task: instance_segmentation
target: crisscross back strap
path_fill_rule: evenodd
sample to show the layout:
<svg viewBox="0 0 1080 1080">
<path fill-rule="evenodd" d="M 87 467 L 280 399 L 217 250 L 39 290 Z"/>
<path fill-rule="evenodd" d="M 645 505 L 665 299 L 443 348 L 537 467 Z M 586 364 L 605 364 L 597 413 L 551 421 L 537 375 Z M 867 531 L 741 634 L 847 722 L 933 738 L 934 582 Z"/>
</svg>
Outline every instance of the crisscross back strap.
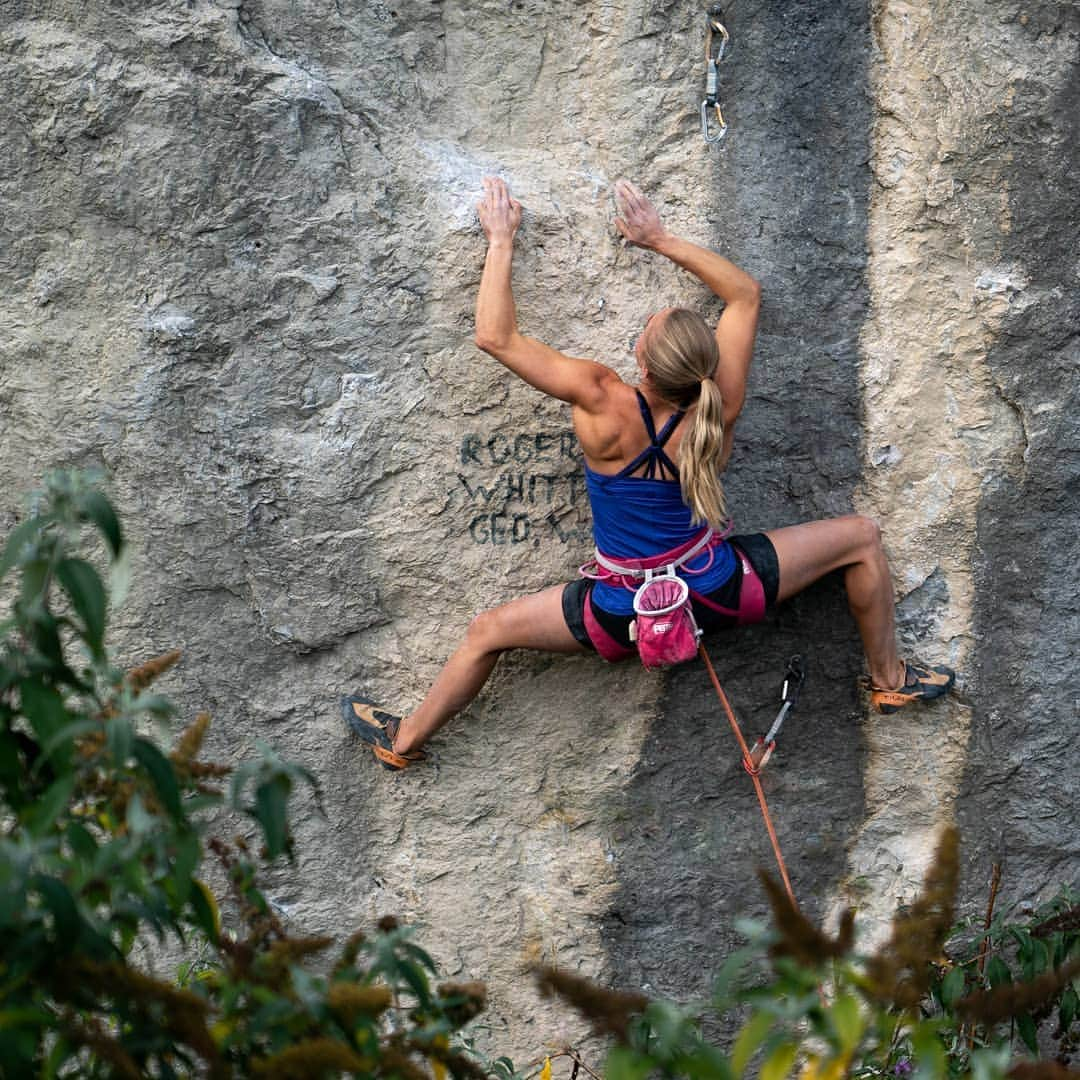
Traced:
<svg viewBox="0 0 1080 1080">
<path fill-rule="evenodd" d="M 635 390 L 643 422 L 651 443 L 630 463 L 616 475 L 620 478 L 631 476 L 644 464 L 645 466 L 644 479 L 678 479 L 679 475 L 678 469 L 663 449 L 674 429 L 686 413 L 681 410 L 674 412 L 658 434 L 650 408 L 646 400 L 639 390 Z"/>
</svg>

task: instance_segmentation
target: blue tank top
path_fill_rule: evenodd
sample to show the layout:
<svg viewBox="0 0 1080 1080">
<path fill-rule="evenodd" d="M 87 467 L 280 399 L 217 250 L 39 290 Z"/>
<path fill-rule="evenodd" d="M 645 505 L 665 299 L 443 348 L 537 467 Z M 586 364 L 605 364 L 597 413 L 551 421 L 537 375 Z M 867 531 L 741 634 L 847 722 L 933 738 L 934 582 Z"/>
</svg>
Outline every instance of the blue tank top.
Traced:
<svg viewBox="0 0 1080 1080">
<path fill-rule="evenodd" d="M 641 393 L 637 391 L 638 404 L 650 443 L 631 463 L 614 475 L 599 474 L 585 466 L 586 486 L 593 516 L 593 533 L 596 546 L 603 554 L 616 558 L 649 558 L 681 546 L 701 532 L 701 526 L 691 524 L 691 510 L 683 501 L 677 468 L 662 448 L 685 413 L 675 412 L 658 434 L 648 404 Z M 710 552 L 703 553 L 678 571 L 696 591 L 707 594 L 721 587 L 736 569 L 736 556 L 730 544 L 725 542 L 712 550 L 712 565 L 704 572 L 696 575 L 691 572 L 708 564 Z M 597 581 L 592 594 L 593 604 L 616 616 L 633 614 L 633 591 Z M 632 475 L 643 466 L 645 471 L 639 476 Z"/>
</svg>

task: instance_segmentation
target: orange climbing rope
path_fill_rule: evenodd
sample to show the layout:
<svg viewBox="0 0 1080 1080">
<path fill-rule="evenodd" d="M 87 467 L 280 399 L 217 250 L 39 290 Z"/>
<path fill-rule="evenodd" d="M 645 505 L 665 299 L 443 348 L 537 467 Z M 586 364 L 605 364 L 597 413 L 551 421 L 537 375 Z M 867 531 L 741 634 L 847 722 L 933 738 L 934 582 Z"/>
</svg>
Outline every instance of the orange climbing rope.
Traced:
<svg viewBox="0 0 1080 1080">
<path fill-rule="evenodd" d="M 737 720 L 720 683 L 704 645 L 699 642 L 699 653 L 705 665 L 717 695 L 724 709 L 733 732 L 739 744 L 743 757 L 743 765 L 753 781 L 757 796 L 785 889 L 793 905 L 798 909 L 798 904 L 793 891 L 765 797 L 760 778 L 760 770 L 755 763 Z"/>
</svg>

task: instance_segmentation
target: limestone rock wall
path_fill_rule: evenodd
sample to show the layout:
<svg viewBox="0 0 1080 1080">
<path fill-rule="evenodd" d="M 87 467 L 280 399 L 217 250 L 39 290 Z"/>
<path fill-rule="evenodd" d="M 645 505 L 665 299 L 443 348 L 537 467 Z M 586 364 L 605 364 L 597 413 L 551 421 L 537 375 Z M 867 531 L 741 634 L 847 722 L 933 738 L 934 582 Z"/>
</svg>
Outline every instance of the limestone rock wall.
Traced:
<svg viewBox="0 0 1080 1080">
<path fill-rule="evenodd" d="M 299 868 L 273 878 L 274 899 L 311 930 L 340 931 L 391 911 L 413 921 L 449 973 L 487 978 L 493 993 L 487 1044 L 520 1056 L 584 1033 L 537 999 L 523 970 L 539 955 L 598 976 L 683 996 L 696 992 L 733 941 L 733 916 L 762 910 L 752 870 L 770 857 L 755 803 L 702 672 L 692 665 L 667 679 L 585 658 L 505 657 L 483 697 L 439 738 L 437 767 L 390 778 L 342 730 L 335 698 L 354 687 L 411 707 L 477 610 L 571 577 L 588 552 L 589 519 L 567 410 L 514 381 L 470 343 L 483 246 L 472 208 L 485 172 L 504 174 L 527 207 L 514 274 L 522 325 L 559 348 L 633 371 L 627 343 L 650 312 L 671 302 L 719 311 L 698 284 L 650 255 L 621 248 L 611 226 L 613 180 L 628 174 L 655 197 L 673 227 L 732 256 L 763 280 L 767 296 L 753 378 L 727 487 L 742 531 L 860 509 L 880 519 L 893 560 L 905 641 L 964 670 L 965 696 L 928 714 L 869 719 L 851 680 L 860 652 L 837 581 L 824 582 L 759 628 L 713 643 L 722 678 L 751 731 L 770 722 L 786 657 L 804 653 L 811 681 L 767 782 L 798 892 L 816 915 L 853 900 L 878 921 L 915 886 L 938 824 L 957 817 L 965 827 L 972 898 L 1001 856 L 1013 901 L 1077 876 L 1070 652 L 1077 642 L 1076 505 L 1076 8 L 1068 3 L 766 3 L 731 10 L 732 46 L 721 70 L 732 134 L 721 152 L 699 138 L 704 5 L 663 0 L 586 3 L 331 0 L 102 4 L 8 2 L 0 11 L 5 88 L 0 111 L 0 527 L 19 520 L 22 493 L 53 465 L 104 466 L 135 545 L 134 587 L 114 618 L 124 660 L 180 645 L 187 657 L 167 688 L 189 710 L 213 711 L 212 753 L 234 759 L 263 737 L 316 770 L 325 784 L 328 819 L 301 814 Z"/>
</svg>

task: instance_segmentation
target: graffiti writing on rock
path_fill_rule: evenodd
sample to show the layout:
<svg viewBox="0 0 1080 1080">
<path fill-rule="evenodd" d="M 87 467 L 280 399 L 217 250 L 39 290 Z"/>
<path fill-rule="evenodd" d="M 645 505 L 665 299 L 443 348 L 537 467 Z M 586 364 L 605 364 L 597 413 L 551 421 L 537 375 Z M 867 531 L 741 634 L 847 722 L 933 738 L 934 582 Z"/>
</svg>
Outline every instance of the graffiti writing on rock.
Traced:
<svg viewBox="0 0 1080 1080">
<path fill-rule="evenodd" d="M 467 532 L 473 543 L 514 546 L 529 543 L 537 547 L 543 539 L 556 539 L 562 543 L 587 541 L 591 535 L 580 449 L 572 431 L 479 434 L 471 432 L 462 438 L 457 472 L 457 496 L 467 509 Z"/>
</svg>

